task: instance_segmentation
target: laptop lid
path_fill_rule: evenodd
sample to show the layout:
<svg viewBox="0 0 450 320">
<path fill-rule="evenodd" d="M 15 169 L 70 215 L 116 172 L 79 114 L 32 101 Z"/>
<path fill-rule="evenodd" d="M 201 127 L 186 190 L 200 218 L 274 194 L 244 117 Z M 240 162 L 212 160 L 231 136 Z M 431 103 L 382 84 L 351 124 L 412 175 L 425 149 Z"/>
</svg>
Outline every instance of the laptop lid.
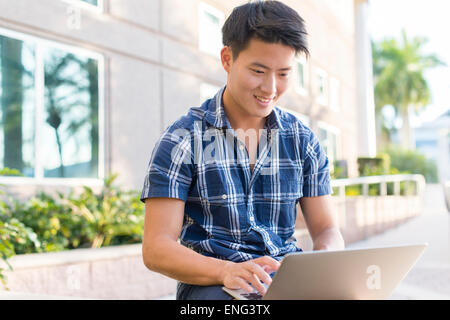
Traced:
<svg viewBox="0 0 450 320">
<path fill-rule="evenodd" d="M 335 251 L 318 251 L 294 253 L 286 255 L 272 282 L 263 298 L 265 300 L 272 300 L 281 299 L 285 300 L 300 299 L 386 299 L 392 294 L 396 287 L 404 278 L 425 250 L 427 244 L 418 244 L 416 245 L 408 245 L 361 249 L 347 249 Z"/>
</svg>

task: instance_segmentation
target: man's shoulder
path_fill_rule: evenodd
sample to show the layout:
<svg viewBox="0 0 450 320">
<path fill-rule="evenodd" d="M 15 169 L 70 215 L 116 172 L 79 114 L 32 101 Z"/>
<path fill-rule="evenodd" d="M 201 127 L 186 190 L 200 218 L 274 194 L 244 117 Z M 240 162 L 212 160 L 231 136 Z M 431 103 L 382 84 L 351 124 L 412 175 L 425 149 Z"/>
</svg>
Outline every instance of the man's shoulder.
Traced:
<svg viewBox="0 0 450 320">
<path fill-rule="evenodd" d="M 275 111 L 277 112 L 279 120 L 285 130 L 294 130 L 295 132 L 301 136 L 304 136 L 308 137 L 310 136 L 312 131 L 311 130 L 307 124 L 301 119 L 293 113 L 286 109 L 285 108 L 275 107 Z"/>
<path fill-rule="evenodd" d="M 202 123 L 205 117 L 205 113 L 206 113 L 209 100 L 206 100 L 201 106 L 191 107 L 189 109 L 185 114 L 181 116 L 167 127 L 165 131 L 172 132 L 178 130 L 186 130 L 192 132 L 195 128 L 196 124 Z"/>
</svg>

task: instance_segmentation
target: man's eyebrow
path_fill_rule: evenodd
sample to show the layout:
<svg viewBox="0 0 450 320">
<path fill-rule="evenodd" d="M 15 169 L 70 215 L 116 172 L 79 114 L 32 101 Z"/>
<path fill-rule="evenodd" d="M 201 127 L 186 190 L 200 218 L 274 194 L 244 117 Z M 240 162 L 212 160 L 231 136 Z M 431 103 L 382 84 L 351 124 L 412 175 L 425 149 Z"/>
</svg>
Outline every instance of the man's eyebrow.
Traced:
<svg viewBox="0 0 450 320">
<path fill-rule="evenodd" d="M 269 70 L 270 68 L 262 64 L 257 62 L 254 62 L 249 65 L 259 67 L 264 69 Z M 292 69 L 292 67 L 284 67 L 286 68 L 282 68 L 277 71 L 287 71 Z"/>
</svg>

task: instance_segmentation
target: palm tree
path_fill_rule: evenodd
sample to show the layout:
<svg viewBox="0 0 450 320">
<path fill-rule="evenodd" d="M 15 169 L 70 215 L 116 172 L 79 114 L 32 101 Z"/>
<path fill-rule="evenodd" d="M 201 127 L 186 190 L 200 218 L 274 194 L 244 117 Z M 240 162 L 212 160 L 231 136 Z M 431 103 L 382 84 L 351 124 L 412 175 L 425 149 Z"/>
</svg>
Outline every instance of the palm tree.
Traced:
<svg viewBox="0 0 450 320">
<path fill-rule="evenodd" d="M 411 126 L 409 118 L 412 111 L 418 112 L 430 103 L 430 90 L 427 82 L 424 77 L 424 72 L 430 68 L 445 64 L 441 61 L 433 54 L 424 54 L 420 51 L 429 40 L 420 36 L 408 40 L 405 30 L 402 30 L 402 40 L 400 44 L 394 39 L 386 39 L 379 43 L 372 43 L 373 59 L 373 70 L 375 86 L 375 96 L 376 116 L 379 123 L 382 119 L 381 110 L 385 105 L 391 105 L 395 108 L 396 116 L 400 115 L 402 122 L 402 126 L 400 130 L 401 140 L 401 146 L 406 149 L 414 149 Z M 382 124 L 378 123 L 377 128 L 379 137 L 383 128 Z"/>
</svg>

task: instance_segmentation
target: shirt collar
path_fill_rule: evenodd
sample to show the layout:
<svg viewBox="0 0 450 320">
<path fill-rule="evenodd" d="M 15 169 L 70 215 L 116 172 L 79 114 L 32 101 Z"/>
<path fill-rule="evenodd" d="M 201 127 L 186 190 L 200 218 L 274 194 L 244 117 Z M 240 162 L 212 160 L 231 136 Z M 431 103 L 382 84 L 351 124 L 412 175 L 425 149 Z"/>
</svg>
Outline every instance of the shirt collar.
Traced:
<svg viewBox="0 0 450 320">
<path fill-rule="evenodd" d="M 224 110 L 223 99 L 223 94 L 225 90 L 226 86 L 227 85 L 223 86 L 209 102 L 205 116 L 206 121 L 211 125 L 218 128 L 232 129 Z M 280 120 L 280 110 L 275 106 L 272 111 L 268 116 L 266 120 L 266 128 L 271 129 L 284 129 Z"/>
</svg>

